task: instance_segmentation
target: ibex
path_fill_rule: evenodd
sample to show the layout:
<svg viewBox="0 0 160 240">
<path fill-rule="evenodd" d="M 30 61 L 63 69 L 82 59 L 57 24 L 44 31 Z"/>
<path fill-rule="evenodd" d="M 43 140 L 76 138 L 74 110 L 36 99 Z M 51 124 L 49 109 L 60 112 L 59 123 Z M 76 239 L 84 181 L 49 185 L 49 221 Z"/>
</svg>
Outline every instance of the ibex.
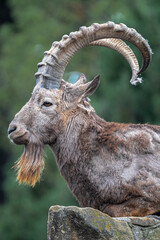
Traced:
<svg viewBox="0 0 160 240">
<path fill-rule="evenodd" d="M 115 24 L 111 21 L 103 24 L 93 23 L 90 27 L 81 27 L 80 30 L 63 36 L 61 42 L 54 42 L 50 50 L 45 52 L 42 62 L 38 64 L 38 72 L 35 74 L 37 82 L 30 99 L 15 116 L 8 129 L 9 138 L 16 144 L 25 144 L 24 153 L 16 165 L 18 172 L 17 178 L 21 183 L 25 183 L 34 186 L 39 179 L 44 165 L 43 154 L 44 145 L 48 144 L 54 152 L 60 172 L 67 182 L 69 187 L 79 202 L 81 206 L 95 208 L 114 217 L 125 216 L 143 216 L 156 213 L 160 211 L 160 127 L 146 124 L 124 124 L 107 122 L 97 116 L 89 101 L 89 97 L 96 89 L 99 83 L 99 76 L 96 76 L 92 81 L 87 82 L 85 77 L 82 73 L 75 84 L 68 83 L 62 79 L 65 68 L 72 56 L 84 46 L 93 46 L 97 45 L 111 48 L 121 53 L 128 61 L 132 69 L 132 74 L 131 83 L 135 84 L 138 81 L 142 81 L 138 77 L 148 66 L 150 62 L 152 53 L 148 43 L 137 31 L 122 24 Z M 123 40 L 129 41 L 139 49 L 143 57 L 143 65 L 140 71 L 136 57 L 130 48 L 125 44 Z"/>
</svg>

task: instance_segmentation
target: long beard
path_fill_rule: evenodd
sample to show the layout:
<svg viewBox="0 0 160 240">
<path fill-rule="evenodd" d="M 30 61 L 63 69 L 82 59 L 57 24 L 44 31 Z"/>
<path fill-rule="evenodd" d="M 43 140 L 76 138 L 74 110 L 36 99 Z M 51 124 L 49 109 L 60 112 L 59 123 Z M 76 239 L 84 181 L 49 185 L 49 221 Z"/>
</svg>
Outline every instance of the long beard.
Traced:
<svg viewBox="0 0 160 240">
<path fill-rule="evenodd" d="M 17 179 L 21 185 L 21 183 L 24 183 L 32 186 L 35 186 L 36 182 L 41 180 L 40 179 L 41 173 L 44 167 L 44 162 L 43 155 L 44 149 L 43 145 L 37 145 L 34 143 L 26 145 L 23 153 L 20 159 L 15 166 L 18 172 Z"/>
</svg>

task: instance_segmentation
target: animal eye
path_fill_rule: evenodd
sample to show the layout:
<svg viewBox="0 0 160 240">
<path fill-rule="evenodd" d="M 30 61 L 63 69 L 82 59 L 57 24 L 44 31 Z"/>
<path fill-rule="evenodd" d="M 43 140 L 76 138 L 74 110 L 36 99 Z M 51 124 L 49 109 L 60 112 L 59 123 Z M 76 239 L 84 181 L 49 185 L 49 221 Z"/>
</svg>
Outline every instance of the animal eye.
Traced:
<svg viewBox="0 0 160 240">
<path fill-rule="evenodd" d="M 42 106 L 49 107 L 54 104 L 50 103 L 52 102 L 45 101 L 42 105 Z"/>
</svg>

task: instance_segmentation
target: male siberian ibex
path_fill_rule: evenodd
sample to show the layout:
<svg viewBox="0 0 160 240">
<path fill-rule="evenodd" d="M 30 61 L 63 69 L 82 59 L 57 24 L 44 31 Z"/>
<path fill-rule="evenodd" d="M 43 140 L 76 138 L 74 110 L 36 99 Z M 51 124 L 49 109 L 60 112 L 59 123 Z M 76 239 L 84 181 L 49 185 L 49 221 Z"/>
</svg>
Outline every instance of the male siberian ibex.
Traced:
<svg viewBox="0 0 160 240">
<path fill-rule="evenodd" d="M 66 82 L 62 79 L 65 68 L 67 64 L 73 55 L 84 46 L 92 46 L 97 45 L 111 48 L 121 53 L 128 61 L 132 69 L 132 76 L 131 83 L 135 84 L 138 81 L 142 81 L 136 76 L 141 73 L 148 67 L 151 57 L 151 50 L 147 42 L 139 33 L 123 24 L 115 24 L 111 21 L 103 24 L 94 24 L 89 27 L 81 27 L 79 31 L 71 33 L 63 36 L 61 42 L 54 42 L 50 50 L 46 52 L 42 62 L 38 64 L 38 72 L 36 73 L 37 83 L 33 91 L 31 98 L 15 117 L 11 123 L 8 131 L 10 139 L 17 144 L 25 144 L 25 149 L 23 155 L 16 165 L 18 172 L 17 179 L 21 182 L 34 186 L 36 181 L 40 179 L 40 175 L 44 165 L 43 156 L 43 149 L 45 144 L 48 144 L 52 149 L 56 157 L 58 166 L 62 175 L 68 183 L 69 187 L 78 200 L 81 205 L 85 207 L 89 206 L 100 210 L 112 216 L 142 216 L 160 211 L 160 127 L 146 124 L 123 124 L 107 122 L 96 115 L 94 110 L 91 106 L 88 98 L 95 90 L 99 83 L 99 77 L 97 76 L 91 81 L 87 83 L 85 77 L 82 73 L 77 82 L 73 84 Z M 133 44 L 141 51 L 143 58 L 143 65 L 140 71 L 137 60 L 133 52 L 122 40 L 130 41 Z"/>
</svg>

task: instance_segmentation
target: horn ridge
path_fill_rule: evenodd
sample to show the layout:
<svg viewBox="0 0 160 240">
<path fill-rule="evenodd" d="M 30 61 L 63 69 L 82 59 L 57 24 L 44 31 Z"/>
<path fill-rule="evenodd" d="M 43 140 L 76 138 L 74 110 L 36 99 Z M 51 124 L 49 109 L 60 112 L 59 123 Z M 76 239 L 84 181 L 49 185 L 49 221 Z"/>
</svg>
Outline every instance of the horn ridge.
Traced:
<svg viewBox="0 0 160 240">
<path fill-rule="evenodd" d="M 47 74 L 54 78 L 56 82 L 56 86 L 60 87 L 61 81 L 66 67 L 69 61 L 74 54 L 83 47 L 88 45 L 94 41 L 102 39 L 111 39 L 109 38 L 119 39 L 131 42 L 133 44 L 139 49 L 142 54 L 143 58 L 143 65 L 141 69 L 138 73 L 143 72 L 148 66 L 150 62 L 152 52 L 148 43 L 136 30 L 132 28 L 128 28 L 125 24 L 119 23 L 121 24 L 116 24 L 113 22 L 108 22 L 101 24 L 95 23 L 88 27 L 80 27 L 79 31 L 72 32 L 68 35 L 64 35 L 60 42 L 54 42 L 50 50 L 46 52 L 41 65 L 39 65 L 37 73 L 41 73 L 41 79 L 36 73 L 37 82 L 42 81 L 44 86 L 48 87 L 47 81 L 52 82 L 52 79 L 47 79 L 43 77 L 46 73 Z M 48 62 L 51 64 L 44 64 Z M 55 83 L 52 85 L 55 86 Z M 49 84 L 51 88 L 51 84 Z"/>
</svg>

